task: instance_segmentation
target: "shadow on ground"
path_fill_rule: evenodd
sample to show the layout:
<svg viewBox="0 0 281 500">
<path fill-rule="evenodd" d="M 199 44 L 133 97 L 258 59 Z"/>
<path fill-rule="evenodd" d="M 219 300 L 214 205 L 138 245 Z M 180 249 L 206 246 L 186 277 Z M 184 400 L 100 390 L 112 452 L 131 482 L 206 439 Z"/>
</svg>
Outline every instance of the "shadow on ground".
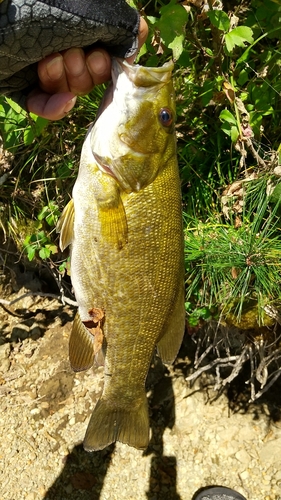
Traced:
<svg viewBox="0 0 281 500">
<path fill-rule="evenodd" d="M 165 456 L 163 450 L 163 435 L 166 428 L 172 428 L 175 421 L 175 407 L 171 376 L 158 360 L 152 367 L 148 376 L 147 387 L 150 393 L 149 402 L 151 413 L 151 439 L 148 447 L 142 455 L 151 457 L 150 475 L 148 489 L 145 493 L 148 500 L 160 499 L 165 500 L 182 500 L 177 491 L 177 467 L 176 456 Z M 73 500 L 99 500 L 107 472 L 110 466 L 112 454 L 115 448 L 114 444 L 101 451 L 91 453 L 85 452 L 82 445 L 75 447 L 67 457 L 63 471 L 46 493 L 45 500 L 63 500 L 67 498 Z"/>
</svg>

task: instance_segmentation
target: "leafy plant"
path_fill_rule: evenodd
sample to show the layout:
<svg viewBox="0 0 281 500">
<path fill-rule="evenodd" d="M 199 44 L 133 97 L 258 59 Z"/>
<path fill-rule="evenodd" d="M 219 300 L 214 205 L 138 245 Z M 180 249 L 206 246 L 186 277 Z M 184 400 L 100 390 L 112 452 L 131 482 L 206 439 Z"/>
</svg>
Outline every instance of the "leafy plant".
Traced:
<svg viewBox="0 0 281 500">
<path fill-rule="evenodd" d="M 35 226 L 36 231 L 29 235 L 24 239 L 23 246 L 26 253 L 29 261 L 31 261 L 37 256 L 44 260 L 50 258 L 51 254 L 55 254 L 59 251 L 57 247 L 52 241 L 51 234 L 53 230 L 57 223 L 60 213 L 59 209 L 57 205 L 54 201 L 50 201 L 47 206 L 44 206 L 40 212 L 37 217 L 38 221 Z M 50 231 L 43 229 L 46 225 L 50 227 Z"/>
<path fill-rule="evenodd" d="M 186 255 L 187 300 L 186 309 L 189 327 L 202 332 L 200 350 L 205 344 L 207 356 L 213 347 L 216 354 L 223 345 L 227 354 L 240 343 L 240 351 L 233 367 L 233 376 L 239 372 L 241 360 L 252 359 L 252 386 L 255 375 L 266 385 L 266 377 L 262 378 L 259 373 L 279 355 L 278 332 L 280 304 L 280 206 L 281 82 L 280 78 L 281 56 L 280 2 L 257 0 L 226 2 L 221 1 L 131 0 L 145 18 L 149 27 L 149 35 L 138 56 L 137 63 L 156 67 L 172 57 L 175 64 L 174 83 L 177 100 L 177 123 L 178 155 L 182 185 Z M 69 262 L 56 253 L 57 237 L 54 228 L 56 217 L 69 199 L 77 173 L 81 147 L 88 125 L 94 118 L 105 87 L 96 87 L 89 96 L 78 98 L 78 104 L 67 120 L 47 124 L 37 117 L 28 115 L 4 97 L 0 102 L 0 129 L 5 148 L 11 148 L 14 154 L 0 166 L 0 225 L 3 231 L 13 236 L 22 251 L 22 240 L 29 259 L 57 260 L 60 274 L 67 273 Z M 238 328 L 240 333 L 231 348 L 227 344 L 226 328 Z M 248 327 L 252 311 L 255 325 L 251 333 L 241 333 L 243 325 Z M 197 366 L 205 354 L 198 351 Z M 215 325 L 212 335 L 207 329 Z M 225 367 L 226 359 L 218 361 Z"/>
<path fill-rule="evenodd" d="M 49 121 L 32 113 L 29 114 L 25 111 L 16 103 L 11 98 L 0 96 L 0 131 L 2 136 L 4 148 L 7 149 L 11 149 L 15 152 L 21 143 L 26 146 L 31 145 L 35 138 L 39 137 L 48 123 Z"/>
</svg>

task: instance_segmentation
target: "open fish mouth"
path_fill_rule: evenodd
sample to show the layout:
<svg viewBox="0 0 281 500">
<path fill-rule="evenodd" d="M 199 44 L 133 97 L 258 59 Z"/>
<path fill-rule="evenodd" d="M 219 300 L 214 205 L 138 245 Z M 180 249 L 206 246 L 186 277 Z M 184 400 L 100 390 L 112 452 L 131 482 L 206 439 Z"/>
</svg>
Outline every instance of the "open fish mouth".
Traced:
<svg viewBox="0 0 281 500">
<path fill-rule="evenodd" d="M 98 166 L 101 171 L 111 176 L 121 186 L 124 191 L 129 192 L 133 191 L 137 192 L 143 187 L 143 183 L 139 181 L 138 177 L 133 174 L 135 173 L 128 171 L 126 172 L 122 171 L 122 157 L 116 159 L 104 158 L 93 151 L 93 155 Z M 137 162 L 142 160 L 145 155 L 138 153 L 134 153 L 134 157 L 135 157 L 133 161 Z"/>
<path fill-rule="evenodd" d="M 105 161 L 105 158 L 94 152 L 93 151 L 93 155 L 97 163 L 100 170 L 107 174 L 111 175 L 114 179 L 118 181 L 117 177 L 116 176 L 113 171 L 107 163 L 110 163 Z M 112 162 L 115 160 L 109 160 Z"/>
<path fill-rule="evenodd" d="M 147 68 L 143 66 L 135 64 L 130 64 L 124 59 L 116 58 L 112 58 L 112 80 L 115 85 L 118 76 L 123 72 L 125 72 L 129 80 L 137 87 L 145 87 L 145 88 L 159 84 L 164 84 L 169 82 L 171 78 L 171 73 L 174 67 L 174 63 L 171 60 L 167 62 L 160 67 L 150 68 L 152 67 Z"/>
</svg>

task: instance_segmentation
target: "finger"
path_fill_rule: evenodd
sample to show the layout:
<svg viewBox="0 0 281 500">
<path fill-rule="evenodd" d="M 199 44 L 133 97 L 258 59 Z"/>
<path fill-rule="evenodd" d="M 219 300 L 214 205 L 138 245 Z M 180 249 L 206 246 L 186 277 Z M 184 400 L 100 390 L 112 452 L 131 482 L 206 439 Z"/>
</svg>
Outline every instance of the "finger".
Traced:
<svg viewBox="0 0 281 500">
<path fill-rule="evenodd" d="M 141 47 L 144 43 L 148 35 L 148 26 L 145 20 L 141 16 L 140 23 L 138 37 L 139 43 L 139 47 Z"/>
<path fill-rule="evenodd" d="M 145 20 L 141 17 L 140 19 L 140 23 L 138 35 L 138 40 L 139 50 L 141 47 L 144 43 L 148 35 L 148 26 Z M 126 59 L 131 64 L 133 63 L 137 56 L 137 53 L 132 56 Z"/>
<path fill-rule="evenodd" d="M 60 53 L 56 53 L 50 55 L 38 62 L 38 74 L 40 82 L 40 86 L 42 90 L 50 94 L 53 94 L 59 92 L 67 92 L 69 91 L 64 64 L 63 57 Z"/>
<path fill-rule="evenodd" d="M 27 102 L 27 110 L 49 120 L 58 120 L 62 118 L 74 107 L 76 100 L 76 96 L 69 92 L 65 93 L 60 93 L 52 95 L 46 93 L 39 90 L 36 90 L 28 97 Z"/>
<path fill-rule="evenodd" d="M 91 76 L 94 86 L 105 82 L 109 80 L 111 76 L 111 59 L 109 55 L 105 50 L 101 49 L 96 49 L 86 54 L 86 63 L 89 73 Z"/>
<path fill-rule="evenodd" d="M 89 72 L 84 51 L 80 48 L 71 48 L 66 51 L 63 55 L 63 59 L 69 90 L 73 93 L 77 95 L 81 95 L 89 93 L 93 89 L 94 83 L 91 75 Z"/>
</svg>

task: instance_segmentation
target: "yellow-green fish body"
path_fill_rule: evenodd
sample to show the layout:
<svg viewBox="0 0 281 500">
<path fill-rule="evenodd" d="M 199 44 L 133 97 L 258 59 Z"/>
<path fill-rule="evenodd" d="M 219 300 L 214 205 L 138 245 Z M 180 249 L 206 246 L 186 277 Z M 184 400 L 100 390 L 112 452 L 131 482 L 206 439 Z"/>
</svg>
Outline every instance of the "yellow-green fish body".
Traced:
<svg viewBox="0 0 281 500">
<path fill-rule="evenodd" d="M 73 192 L 73 199 L 64 211 L 60 224 L 62 248 L 71 243 L 71 278 L 79 308 L 70 338 L 70 360 L 74 370 L 89 369 L 102 343 L 105 348 L 104 385 L 103 393 L 94 410 L 86 434 L 84 445 L 86 450 L 99 450 L 113 442 L 120 441 L 138 448 L 147 448 L 149 437 L 149 423 L 145 381 L 156 345 L 163 362 L 173 362 L 183 338 L 185 316 L 184 307 L 184 279 L 181 198 L 174 129 L 175 112 L 174 95 L 171 77 L 173 63 L 168 63 L 160 68 L 144 68 L 113 60 L 113 99 L 110 103 L 110 94 L 105 97 L 104 108 L 93 127 L 88 132 L 82 151 L 78 177 Z"/>
</svg>

